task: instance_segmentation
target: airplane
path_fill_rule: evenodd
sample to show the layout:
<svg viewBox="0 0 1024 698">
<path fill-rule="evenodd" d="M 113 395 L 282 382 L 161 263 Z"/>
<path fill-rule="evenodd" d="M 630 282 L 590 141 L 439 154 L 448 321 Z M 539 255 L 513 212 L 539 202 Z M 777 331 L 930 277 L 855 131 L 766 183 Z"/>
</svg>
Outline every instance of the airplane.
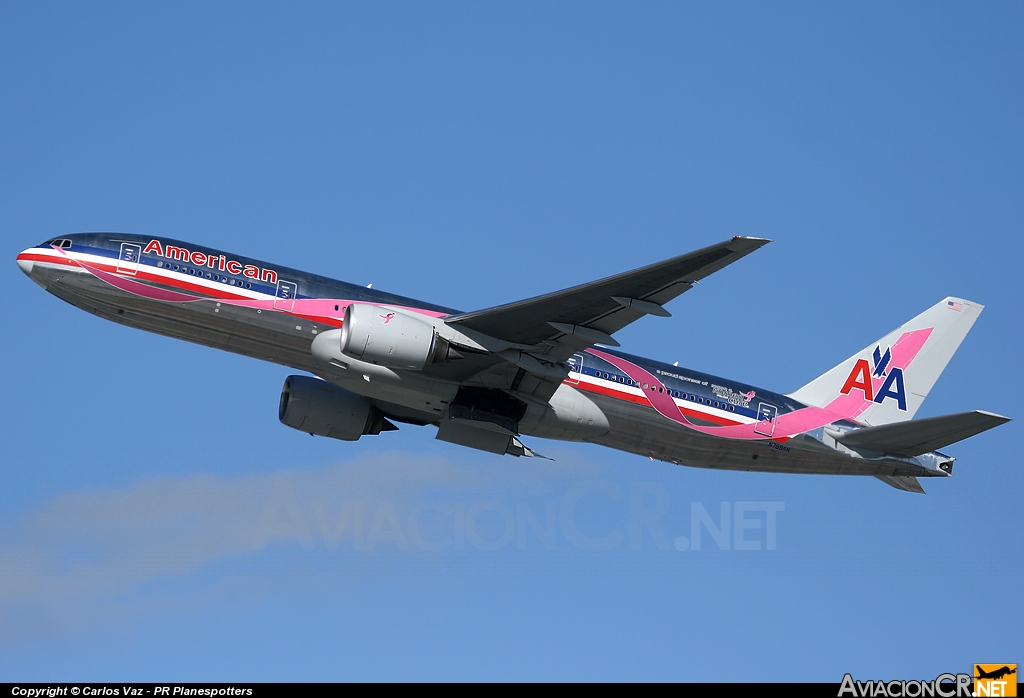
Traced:
<svg viewBox="0 0 1024 698">
<path fill-rule="evenodd" d="M 279 403 L 279 421 L 302 432 L 347 441 L 399 428 L 396 423 L 437 427 L 436 439 L 493 453 L 542 458 L 522 437 L 592 443 L 678 465 L 744 471 L 873 476 L 902 491 L 924 493 L 919 477 L 950 477 L 955 459 L 937 450 L 1009 421 L 1007 417 L 979 410 L 911 421 L 923 401 L 984 307 L 962 298 L 946 298 L 794 392 L 785 394 L 622 352 L 613 334 L 644 316 L 670 317 L 665 305 L 706 278 L 771 241 L 740 236 L 665 261 L 553 293 L 490 308 L 464 312 L 167 238 L 115 233 L 81 233 L 51 239 L 17 255 L 17 266 L 37 284 L 64 301 L 114 322 L 287 366 L 310 375 L 291 375 L 285 380 Z"/>
<path fill-rule="evenodd" d="M 976 679 L 992 679 L 997 680 L 1016 673 L 1016 669 L 1005 665 L 1000 668 L 989 672 L 983 670 L 976 666 Z"/>
</svg>

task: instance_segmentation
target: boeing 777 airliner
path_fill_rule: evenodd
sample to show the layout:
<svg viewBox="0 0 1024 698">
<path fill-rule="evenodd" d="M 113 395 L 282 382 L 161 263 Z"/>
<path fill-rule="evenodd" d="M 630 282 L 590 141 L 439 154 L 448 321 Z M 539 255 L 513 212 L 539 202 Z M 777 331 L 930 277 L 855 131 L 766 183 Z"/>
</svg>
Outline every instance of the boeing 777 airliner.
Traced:
<svg viewBox="0 0 1024 698">
<path fill-rule="evenodd" d="M 645 315 L 670 316 L 664 306 L 705 277 L 770 242 L 743 236 L 636 270 L 550 294 L 482 310 L 463 312 L 175 240 L 107 233 L 67 235 L 26 250 L 17 257 L 18 267 L 40 286 L 73 305 L 119 323 L 288 366 L 314 375 L 292 375 L 285 380 L 278 409 L 281 422 L 303 432 L 349 441 L 397 428 L 394 423 L 436 426 L 438 439 L 499 454 L 538 456 L 520 436 L 589 442 L 681 465 L 737 470 L 874 476 L 898 489 L 923 493 L 918 477 L 950 476 L 955 459 L 937 450 L 1006 422 L 1008 418 L 980 410 L 910 421 L 984 307 L 963 299 L 948 297 L 793 393 L 784 394 L 623 353 L 612 334 Z"/>
</svg>

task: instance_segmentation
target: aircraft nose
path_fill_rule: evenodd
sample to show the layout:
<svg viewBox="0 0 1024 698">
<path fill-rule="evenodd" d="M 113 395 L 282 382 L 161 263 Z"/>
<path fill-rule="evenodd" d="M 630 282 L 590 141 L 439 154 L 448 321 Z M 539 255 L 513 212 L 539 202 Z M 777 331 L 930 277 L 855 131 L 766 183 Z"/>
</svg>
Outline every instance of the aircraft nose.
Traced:
<svg viewBox="0 0 1024 698">
<path fill-rule="evenodd" d="M 31 274 L 35 263 L 27 257 L 31 250 L 27 250 L 18 255 L 17 263 L 22 272 L 31 277 Z"/>
</svg>

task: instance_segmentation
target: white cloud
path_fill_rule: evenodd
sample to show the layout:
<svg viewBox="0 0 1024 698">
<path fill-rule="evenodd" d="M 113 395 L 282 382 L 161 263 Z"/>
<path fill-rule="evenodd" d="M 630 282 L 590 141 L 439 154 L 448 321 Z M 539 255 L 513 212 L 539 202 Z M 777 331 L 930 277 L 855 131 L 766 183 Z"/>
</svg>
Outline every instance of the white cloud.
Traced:
<svg viewBox="0 0 1024 698">
<path fill-rule="evenodd" d="M 443 549 L 478 551 L 511 544 L 505 510 L 516 510 L 516 500 L 540 496 L 557 502 L 569 481 L 594 470 L 571 457 L 557 464 L 494 459 L 469 453 L 464 463 L 400 453 L 383 453 L 328 467 L 290 469 L 264 474 L 226 478 L 204 475 L 146 480 L 127 487 L 66 493 L 0 528 L 0 644 L 13 645 L 44 638 L 96 632 L 97 627 L 120 627 L 153 615 L 189 610 L 212 595 L 234 598 L 294 580 L 287 571 L 294 565 L 277 566 L 277 554 L 313 556 L 303 564 L 328 565 L 326 577 L 340 576 L 330 570 L 344 569 L 346 580 L 380 573 L 380 563 L 399 552 L 406 559 L 430 565 Z M 261 560 L 267 558 L 260 575 L 218 568 L 222 563 L 244 568 L 246 560 Z M 468 512 L 474 520 L 468 543 L 462 522 Z M 458 541 L 449 518 L 458 509 Z"/>
</svg>

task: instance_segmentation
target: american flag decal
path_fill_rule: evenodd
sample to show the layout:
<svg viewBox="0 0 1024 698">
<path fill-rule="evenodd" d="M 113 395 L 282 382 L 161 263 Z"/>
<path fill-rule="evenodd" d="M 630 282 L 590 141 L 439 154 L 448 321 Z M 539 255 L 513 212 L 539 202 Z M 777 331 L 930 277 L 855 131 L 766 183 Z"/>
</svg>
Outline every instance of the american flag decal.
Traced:
<svg viewBox="0 0 1024 698">
<path fill-rule="evenodd" d="M 948 301 L 947 303 L 947 307 L 952 310 L 960 312 L 962 309 L 962 304 L 958 302 Z"/>
</svg>

